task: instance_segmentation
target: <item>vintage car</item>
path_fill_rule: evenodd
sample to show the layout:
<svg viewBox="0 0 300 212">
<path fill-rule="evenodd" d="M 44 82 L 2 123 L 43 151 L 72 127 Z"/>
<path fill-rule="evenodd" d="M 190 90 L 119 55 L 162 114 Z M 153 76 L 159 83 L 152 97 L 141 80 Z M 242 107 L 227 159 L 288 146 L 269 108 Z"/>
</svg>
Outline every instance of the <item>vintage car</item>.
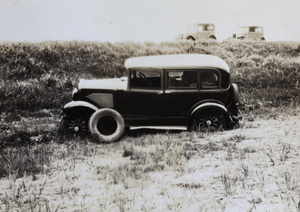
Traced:
<svg viewBox="0 0 300 212">
<path fill-rule="evenodd" d="M 265 41 L 264 33 L 263 31 L 263 27 L 259 26 L 241 26 L 243 27 L 238 27 L 237 34 L 234 34 L 233 37 L 234 38 L 241 40 L 247 39 L 252 40 L 256 40 Z"/>
<path fill-rule="evenodd" d="M 182 40 L 183 39 L 195 41 L 196 40 L 207 40 L 211 39 L 212 40 L 216 40 L 215 29 L 215 25 L 211 23 L 196 23 L 198 24 L 188 25 L 187 30 L 186 32 L 181 34 L 178 36 L 178 40 Z"/>
<path fill-rule="evenodd" d="M 147 56 L 127 59 L 125 65 L 128 73 L 127 77 L 115 79 L 80 80 L 78 87 L 73 90 L 72 97 L 73 101 L 66 104 L 63 108 L 63 125 L 65 129 L 79 134 L 89 132 L 98 140 L 102 142 L 111 142 L 120 138 L 124 132 L 125 127 L 129 129 L 151 128 L 157 129 L 196 130 L 200 131 L 229 129 L 238 125 L 241 116 L 239 110 L 239 94 L 237 85 L 230 82 L 230 70 L 225 61 L 218 57 L 210 55 L 191 54 Z"/>
</svg>

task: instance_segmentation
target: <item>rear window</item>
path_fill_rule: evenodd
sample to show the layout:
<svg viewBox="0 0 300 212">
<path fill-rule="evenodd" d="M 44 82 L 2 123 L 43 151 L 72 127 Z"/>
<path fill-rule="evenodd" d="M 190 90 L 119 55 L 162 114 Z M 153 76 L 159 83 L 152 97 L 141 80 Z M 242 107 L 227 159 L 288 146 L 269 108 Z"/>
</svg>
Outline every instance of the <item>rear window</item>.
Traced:
<svg viewBox="0 0 300 212">
<path fill-rule="evenodd" d="M 192 70 L 171 70 L 167 72 L 168 89 L 169 88 L 194 88 L 194 89 L 198 87 L 198 71 Z"/>
<path fill-rule="evenodd" d="M 201 74 L 200 80 L 201 82 L 201 87 L 204 88 L 214 88 L 218 87 L 219 83 L 219 76 L 217 72 L 211 71 L 203 71 Z"/>
</svg>

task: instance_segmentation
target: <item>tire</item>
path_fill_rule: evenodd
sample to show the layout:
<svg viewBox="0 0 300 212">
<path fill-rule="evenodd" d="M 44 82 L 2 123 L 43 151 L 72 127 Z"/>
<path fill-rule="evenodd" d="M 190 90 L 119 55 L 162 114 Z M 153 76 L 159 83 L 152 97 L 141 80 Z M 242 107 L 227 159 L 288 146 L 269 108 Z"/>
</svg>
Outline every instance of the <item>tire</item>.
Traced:
<svg viewBox="0 0 300 212">
<path fill-rule="evenodd" d="M 229 118 L 226 112 L 216 108 L 204 108 L 197 111 L 196 111 L 192 118 L 191 130 L 204 132 L 211 131 L 222 131 L 229 128 Z"/>
<path fill-rule="evenodd" d="M 116 111 L 112 109 L 106 108 L 102 109 L 100 109 L 93 114 L 90 118 L 88 127 L 91 134 L 98 142 L 113 142 L 120 138 L 123 134 L 125 129 L 125 123 L 123 117 Z"/>
</svg>

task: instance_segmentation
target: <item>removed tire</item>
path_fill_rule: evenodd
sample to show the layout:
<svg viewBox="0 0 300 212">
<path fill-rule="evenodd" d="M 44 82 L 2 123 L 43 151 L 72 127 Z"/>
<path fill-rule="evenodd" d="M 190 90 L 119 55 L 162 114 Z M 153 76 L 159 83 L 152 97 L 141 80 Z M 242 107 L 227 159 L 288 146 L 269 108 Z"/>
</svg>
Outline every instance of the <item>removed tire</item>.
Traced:
<svg viewBox="0 0 300 212">
<path fill-rule="evenodd" d="M 102 109 L 100 109 L 93 114 L 90 118 L 89 123 L 89 130 L 91 134 L 97 141 L 102 142 L 113 142 L 120 138 L 124 132 L 125 127 L 125 123 L 123 117 L 116 111 L 112 109 L 106 108 Z"/>
<path fill-rule="evenodd" d="M 218 109 L 214 108 L 205 108 L 196 112 L 193 116 L 191 129 L 196 131 L 200 131 L 204 132 L 209 131 L 218 131 L 223 130 L 228 128 L 229 124 L 229 120 L 227 115 L 222 111 Z"/>
</svg>

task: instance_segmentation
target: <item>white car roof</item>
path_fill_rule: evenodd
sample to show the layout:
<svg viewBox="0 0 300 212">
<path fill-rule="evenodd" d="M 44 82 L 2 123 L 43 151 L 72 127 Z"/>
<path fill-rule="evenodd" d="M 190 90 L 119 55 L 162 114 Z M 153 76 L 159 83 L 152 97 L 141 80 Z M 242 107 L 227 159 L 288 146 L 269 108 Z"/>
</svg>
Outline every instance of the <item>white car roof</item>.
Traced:
<svg viewBox="0 0 300 212">
<path fill-rule="evenodd" d="M 181 69 L 185 68 L 187 69 L 210 68 L 216 68 L 221 69 L 229 73 L 230 70 L 226 62 L 222 59 L 216 56 L 199 54 L 175 54 L 171 55 L 161 55 L 149 56 L 130 58 L 125 61 L 125 66 L 127 69 L 134 68 L 147 68 L 170 69 Z"/>
</svg>

